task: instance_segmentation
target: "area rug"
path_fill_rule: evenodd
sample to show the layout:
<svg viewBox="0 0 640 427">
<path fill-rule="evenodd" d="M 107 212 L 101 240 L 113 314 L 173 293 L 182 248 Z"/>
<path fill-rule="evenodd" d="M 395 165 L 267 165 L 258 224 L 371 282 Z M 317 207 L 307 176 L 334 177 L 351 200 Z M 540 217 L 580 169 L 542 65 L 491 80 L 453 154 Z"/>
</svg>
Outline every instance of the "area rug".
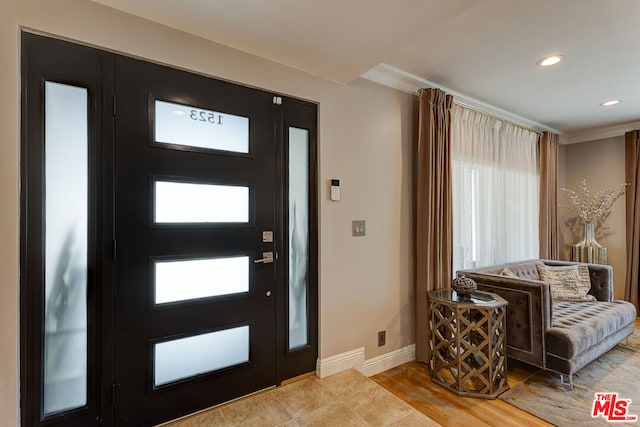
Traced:
<svg viewBox="0 0 640 427">
<path fill-rule="evenodd" d="M 640 425 L 640 330 L 636 328 L 635 332 L 628 338 L 628 343 L 624 341 L 602 356 L 589 364 L 574 375 L 574 390 L 568 391 L 561 386 L 558 374 L 541 371 L 536 372 L 499 397 L 500 399 L 557 426 Z M 611 424 L 601 415 L 595 418 L 591 416 L 596 393 L 618 393 L 618 399 L 632 399 L 628 409 L 628 415 L 638 415 L 638 421 L 634 423 L 622 422 Z"/>
</svg>

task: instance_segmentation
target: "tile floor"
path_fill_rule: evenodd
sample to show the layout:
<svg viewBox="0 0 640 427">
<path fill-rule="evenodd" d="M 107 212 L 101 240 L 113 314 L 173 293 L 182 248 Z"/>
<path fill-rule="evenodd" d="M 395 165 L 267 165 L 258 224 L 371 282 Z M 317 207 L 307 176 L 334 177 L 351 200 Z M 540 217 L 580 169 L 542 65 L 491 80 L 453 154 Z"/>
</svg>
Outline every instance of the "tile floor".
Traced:
<svg viewBox="0 0 640 427">
<path fill-rule="evenodd" d="M 249 397 L 163 425 L 165 427 L 256 426 L 265 427 L 269 426 L 288 427 L 317 426 L 440 426 L 376 383 L 355 370 L 350 370 L 322 379 L 312 377 Z"/>
</svg>

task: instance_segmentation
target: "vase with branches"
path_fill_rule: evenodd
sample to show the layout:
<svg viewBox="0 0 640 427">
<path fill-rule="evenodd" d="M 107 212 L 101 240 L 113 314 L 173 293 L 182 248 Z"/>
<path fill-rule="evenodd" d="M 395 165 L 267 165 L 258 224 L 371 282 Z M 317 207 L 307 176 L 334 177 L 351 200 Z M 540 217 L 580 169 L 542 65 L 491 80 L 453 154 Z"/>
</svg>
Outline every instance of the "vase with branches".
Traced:
<svg viewBox="0 0 640 427">
<path fill-rule="evenodd" d="M 578 243 L 572 245 L 572 257 L 573 261 L 606 264 L 608 260 L 607 257 L 607 248 L 601 245 L 596 241 L 595 234 L 595 230 L 602 227 L 611 213 L 611 209 L 613 205 L 625 192 L 626 183 L 618 187 L 611 189 L 602 189 L 598 191 L 592 196 L 586 179 L 583 179 L 579 187 L 579 193 L 574 190 L 563 188 L 561 189 L 570 205 L 562 205 L 567 209 L 576 214 L 578 220 L 584 224 L 584 238 Z"/>
</svg>

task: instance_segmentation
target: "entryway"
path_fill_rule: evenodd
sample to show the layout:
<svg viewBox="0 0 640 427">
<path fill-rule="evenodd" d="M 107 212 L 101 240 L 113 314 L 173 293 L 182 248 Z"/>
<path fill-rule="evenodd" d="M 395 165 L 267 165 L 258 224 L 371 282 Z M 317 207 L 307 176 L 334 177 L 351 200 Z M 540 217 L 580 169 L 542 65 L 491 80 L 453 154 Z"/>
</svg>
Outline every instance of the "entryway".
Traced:
<svg viewBox="0 0 640 427">
<path fill-rule="evenodd" d="M 317 217 L 316 138 L 317 106 L 308 102 L 82 46 L 23 33 L 23 150 L 21 332 L 23 425 L 153 425 L 259 390 L 315 369 L 317 354 Z"/>
</svg>

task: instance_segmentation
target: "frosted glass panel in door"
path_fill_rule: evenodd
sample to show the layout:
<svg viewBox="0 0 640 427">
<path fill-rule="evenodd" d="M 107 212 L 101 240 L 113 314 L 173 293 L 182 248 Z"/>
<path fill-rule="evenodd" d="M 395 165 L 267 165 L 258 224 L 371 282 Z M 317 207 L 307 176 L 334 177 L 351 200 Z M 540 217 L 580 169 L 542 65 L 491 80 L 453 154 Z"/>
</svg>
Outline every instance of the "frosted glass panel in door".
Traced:
<svg viewBox="0 0 640 427">
<path fill-rule="evenodd" d="M 290 127 L 288 149 L 289 153 L 288 166 L 289 174 L 288 178 L 289 190 L 289 298 L 289 349 L 291 350 L 308 345 L 307 327 L 308 319 L 307 291 L 308 287 L 308 272 L 309 212 L 308 203 L 309 195 L 308 191 L 309 183 L 308 168 L 309 158 L 309 130 Z"/>
<path fill-rule="evenodd" d="M 249 188 L 241 186 L 230 186 L 181 182 L 155 181 L 155 201 L 154 214 L 156 223 L 249 223 Z"/>
<path fill-rule="evenodd" d="M 160 343 L 154 345 L 154 383 L 155 387 L 244 363 L 249 361 L 249 325 Z"/>
<path fill-rule="evenodd" d="M 184 146 L 228 151 L 240 153 L 249 153 L 249 119 L 245 117 L 202 109 L 191 106 L 155 100 L 155 143 L 164 143 Z"/>
<path fill-rule="evenodd" d="M 249 256 L 236 257 L 216 258 L 207 259 L 155 261 L 155 303 L 159 304 L 232 294 L 248 292 L 249 288 Z"/>
<path fill-rule="evenodd" d="M 45 295 L 43 409 L 44 416 L 84 406 L 87 402 L 87 300 L 88 194 L 88 94 L 86 89 L 52 82 L 45 82 Z"/>
</svg>

